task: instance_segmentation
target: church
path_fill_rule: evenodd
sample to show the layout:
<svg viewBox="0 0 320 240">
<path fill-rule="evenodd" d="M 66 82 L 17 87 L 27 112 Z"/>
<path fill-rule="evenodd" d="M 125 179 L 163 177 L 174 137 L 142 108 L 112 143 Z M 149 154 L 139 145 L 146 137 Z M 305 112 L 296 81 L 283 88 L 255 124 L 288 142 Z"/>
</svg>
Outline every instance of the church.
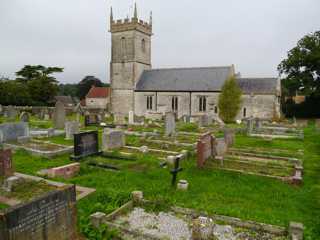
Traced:
<svg viewBox="0 0 320 240">
<path fill-rule="evenodd" d="M 115 20 L 113 16 L 112 7 L 110 17 L 110 30 L 112 37 L 110 72 L 111 92 L 111 109 L 113 113 L 128 115 L 128 111 L 133 111 L 136 116 L 146 116 L 149 114 L 157 114 L 171 111 L 176 113 L 179 118 L 185 116 L 196 116 L 206 114 L 219 114 L 218 100 L 221 89 L 225 81 L 231 76 L 235 77 L 242 91 L 242 105 L 237 117 L 239 119 L 250 117 L 265 118 L 269 119 L 280 116 L 280 80 L 277 78 L 242 78 L 239 73 L 236 73 L 234 65 L 190 68 L 181 68 L 153 69 L 151 62 L 151 40 L 153 32 L 152 25 L 152 15 L 151 13 L 149 23 L 138 18 L 137 6 L 135 5 L 133 18 Z"/>
</svg>

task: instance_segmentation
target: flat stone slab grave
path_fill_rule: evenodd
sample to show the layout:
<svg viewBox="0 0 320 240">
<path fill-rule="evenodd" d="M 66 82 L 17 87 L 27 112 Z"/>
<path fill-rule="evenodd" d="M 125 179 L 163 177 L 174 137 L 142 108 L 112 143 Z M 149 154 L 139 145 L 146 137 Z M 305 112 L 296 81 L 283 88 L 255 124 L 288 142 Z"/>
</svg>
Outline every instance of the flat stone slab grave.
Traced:
<svg viewBox="0 0 320 240">
<path fill-rule="evenodd" d="M 37 140 L 30 140 L 29 142 L 21 143 L 14 142 L 10 143 L 5 143 L 4 146 L 13 149 L 23 149 L 35 156 L 41 156 L 49 158 L 65 154 L 70 153 L 73 151 L 73 147 L 64 145 L 56 144 L 49 142 Z"/>
<path fill-rule="evenodd" d="M 237 239 L 241 236 L 244 239 L 260 240 L 263 239 L 267 240 L 282 239 L 288 236 L 287 230 L 283 227 L 248 221 L 244 221 L 240 219 L 225 216 L 201 214 L 195 210 L 176 207 L 171 207 L 170 211 L 156 213 L 151 211 L 147 211 L 143 209 L 153 203 L 143 199 L 135 199 L 135 198 L 110 214 L 98 213 L 91 215 L 91 221 L 94 226 L 98 228 L 100 224 L 105 224 L 111 228 L 119 230 L 123 239 L 166 239 L 170 240 L 183 239 L 189 240 L 193 239 L 196 227 L 195 220 L 207 218 L 210 224 L 207 228 L 199 229 L 212 238 L 200 238 L 203 239 L 211 239 L 226 240 Z"/>
</svg>

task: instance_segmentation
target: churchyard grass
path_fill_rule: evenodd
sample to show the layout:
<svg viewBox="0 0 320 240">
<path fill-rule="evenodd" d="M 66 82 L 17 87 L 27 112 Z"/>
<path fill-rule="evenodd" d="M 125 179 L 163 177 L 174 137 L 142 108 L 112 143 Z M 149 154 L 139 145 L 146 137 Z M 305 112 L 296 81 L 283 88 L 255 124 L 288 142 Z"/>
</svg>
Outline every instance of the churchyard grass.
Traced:
<svg viewBox="0 0 320 240">
<path fill-rule="evenodd" d="M 130 199 L 130 193 L 135 190 L 142 190 L 147 199 L 154 200 L 164 204 L 180 206 L 205 211 L 211 214 L 218 214 L 236 217 L 249 220 L 284 226 L 288 226 L 290 221 L 302 222 L 305 226 L 305 239 L 310 240 L 319 239 L 320 233 L 320 183 L 319 175 L 320 171 L 320 133 L 315 131 L 314 127 L 310 126 L 305 129 L 305 140 L 275 140 L 271 141 L 238 135 L 236 139 L 236 147 L 245 147 L 271 149 L 278 149 L 288 151 L 298 158 L 302 158 L 297 150 L 304 149 L 303 159 L 304 163 L 304 182 L 302 186 L 293 186 L 275 179 L 214 169 L 197 169 L 194 157 L 181 162 L 183 171 L 179 173 L 178 179 L 186 179 L 190 185 L 188 191 L 184 192 L 176 191 L 170 187 L 171 175 L 169 171 L 172 167 L 160 168 L 158 159 L 147 154 L 142 155 L 136 164 L 122 160 L 110 159 L 103 160 L 98 157 L 92 157 L 81 161 L 81 170 L 79 175 L 69 180 L 63 181 L 89 187 L 96 188 L 97 192 L 81 200 L 78 204 L 78 215 L 80 231 L 90 239 L 97 239 L 91 236 L 93 231 L 89 224 L 89 215 L 98 211 L 109 213 L 119 207 Z M 38 170 L 46 168 L 60 166 L 71 163 L 68 155 L 61 156 L 48 160 L 38 157 L 34 157 L 23 151 L 19 151 L 13 155 L 16 171 L 35 175 Z M 88 166 L 86 162 L 91 159 L 105 161 L 109 163 L 119 164 L 121 171 L 112 171 Z"/>
<path fill-rule="evenodd" d="M 5 204 L 0 203 L 0 210 L 2 210 L 8 208 L 9 206 Z"/>
</svg>

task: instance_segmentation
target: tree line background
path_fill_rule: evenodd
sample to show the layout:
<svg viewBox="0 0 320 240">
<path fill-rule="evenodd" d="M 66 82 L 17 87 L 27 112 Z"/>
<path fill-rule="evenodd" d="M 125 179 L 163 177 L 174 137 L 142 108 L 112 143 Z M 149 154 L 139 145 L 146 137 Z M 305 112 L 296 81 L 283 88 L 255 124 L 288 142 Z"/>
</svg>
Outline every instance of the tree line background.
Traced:
<svg viewBox="0 0 320 240">
<path fill-rule="evenodd" d="M 77 83 L 73 84 L 65 84 L 59 83 L 55 76 L 57 74 L 63 72 L 63 68 L 57 67 L 47 67 L 40 65 L 30 66 L 32 65 L 25 65 L 20 71 L 16 72 L 16 79 L 11 79 L 4 77 L 0 77 L 0 104 L 5 105 L 28 106 L 51 106 L 55 104 L 55 96 L 70 96 L 76 99 L 80 100 L 84 99 L 86 95 L 92 86 L 93 85 L 97 87 L 106 87 L 110 85 L 104 84 L 101 80 L 93 76 L 87 76 Z"/>
</svg>

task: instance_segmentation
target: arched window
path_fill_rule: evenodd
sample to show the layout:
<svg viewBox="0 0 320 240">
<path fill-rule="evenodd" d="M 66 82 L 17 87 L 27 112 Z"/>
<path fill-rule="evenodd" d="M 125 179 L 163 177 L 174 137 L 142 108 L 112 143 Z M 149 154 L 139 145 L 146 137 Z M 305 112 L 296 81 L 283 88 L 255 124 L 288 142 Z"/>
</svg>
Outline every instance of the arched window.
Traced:
<svg viewBox="0 0 320 240">
<path fill-rule="evenodd" d="M 146 46 L 145 39 L 142 39 L 141 44 L 142 52 L 145 52 L 146 50 Z"/>
<path fill-rule="evenodd" d="M 245 118 L 247 114 L 246 108 L 244 106 L 243 111 L 243 117 Z"/>
</svg>

